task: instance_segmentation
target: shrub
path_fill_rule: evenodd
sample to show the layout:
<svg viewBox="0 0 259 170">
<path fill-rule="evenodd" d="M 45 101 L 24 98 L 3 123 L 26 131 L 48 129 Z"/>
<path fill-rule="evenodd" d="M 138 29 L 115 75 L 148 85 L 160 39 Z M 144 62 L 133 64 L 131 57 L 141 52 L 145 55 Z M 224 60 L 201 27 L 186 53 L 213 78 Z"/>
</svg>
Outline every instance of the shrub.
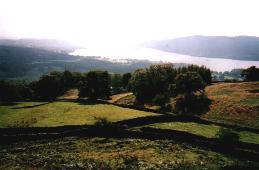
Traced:
<svg viewBox="0 0 259 170">
<path fill-rule="evenodd" d="M 152 102 L 152 100 L 156 95 L 166 93 L 168 92 L 168 88 L 169 84 L 173 84 L 175 76 L 176 76 L 176 71 L 171 64 L 162 64 L 158 65 L 153 65 L 146 69 L 139 69 L 134 72 L 131 78 L 129 84 L 129 88 L 130 86 L 131 90 L 136 97 L 137 101 L 141 103 L 147 103 Z"/>
<path fill-rule="evenodd" d="M 202 95 L 197 95 L 191 94 L 193 95 L 179 95 L 175 98 L 174 111 L 179 114 L 186 114 L 190 115 L 197 114 L 201 114 L 209 110 L 209 105 L 211 104 L 211 100 L 205 95 L 201 94 Z"/>
<path fill-rule="evenodd" d="M 157 94 L 152 100 L 153 103 L 160 106 L 164 106 L 169 100 L 169 99 L 168 95 L 164 94 Z"/>
<path fill-rule="evenodd" d="M 123 88 L 127 91 L 130 89 L 129 84 L 130 78 L 131 80 L 132 74 L 130 73 L 126 73 L 122 75 L 122 80 Z"/>
<path fill-rule="evenodd" d="M 230 129 L 225 128 L 221 128 L 217 134 L 219 140 L 221 144 L 225 145 L 226 146 L 232 145 L 238 142 L 240 137 L 239 134 L 234 131 Z"/>
<path fill-rule="evenodd" d="M 228 79 L 224 79 L 224 82 L 237 82 L 237 79 L 232 79 L 226 78 Z"/>
<path fill-rule="evenodd" d="M 91 100 L 102 99 L 107 99 L 110 95 L 110 77 L 107 71 L 91 71 L 89 72 L 88 72 L 84 78 L 84 79 L 81 84 L 81 86 L 79 90 L 79 97 L 87 97 Z"/>
<path fill-rule="evenodd" d="M 31 85 L 34 92 L 34 94 L 37 99 L 46 100 L 48 101 L 53 100 L 64 92 L 64 87 L 63 89 L 62 83 L 60 79 L 60 76 L 53 73 L 49 75 L 43 75 L 40 79 L 40 80 L 36 82 L 32 82 Z"/>
<path fill-rule="evenodd" d="M 0 81 L 0 102 L 14 102 L 21 101 L 26 99 L 30 99 L 32 95 L 32 91 L 31 90 L 26 82 L 14 81 Z"/>
<path fill-rule="evenodd" d="M 245 81 L 259 81 L 259 68 L 255 67 L 256 66 L 251 66 L 251 67 L 246 69 L 242 71 L 241 76 L 245 78 Z"/>
<path fill-rule="evenodd" d="M 103 126 L 101 127 L 107 126 L 111 126 L 112 125 L 112 121 L 111 123 L 107 118 L 103 117 L 99 118 L 95 118 L 97 121 L 95 123 L 96 126 Z"/>
</svg>

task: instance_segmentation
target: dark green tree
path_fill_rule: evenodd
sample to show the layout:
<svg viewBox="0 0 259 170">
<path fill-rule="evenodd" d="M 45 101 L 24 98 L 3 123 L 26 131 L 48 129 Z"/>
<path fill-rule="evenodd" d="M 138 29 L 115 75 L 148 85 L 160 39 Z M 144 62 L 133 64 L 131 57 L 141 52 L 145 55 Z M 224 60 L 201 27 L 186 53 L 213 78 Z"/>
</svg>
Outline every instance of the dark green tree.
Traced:
<svg viewBox="0 0 259 170">
<path fill-rule="evenodd" d="M 64 92 L 64 87 L 62 84 L 61 79 L 62 75 L 56 74 L 51 73 L 50 75 L 45 75 L 41 77 L 39 81 L 32 83 L 31 85 L 33 88 L 35 97 L 42 100 L 53 100 Z"/>
<path fill-rule="evenodd" d="M 111 92 L 110 85 L 111 79 L 107 71 L 91 71 L 87 73 L 85 78 L 82 82 L 80 89 L 79 97 L 87 97 L 91 100 L 95 100 L 99 98 L 104 99 L 108 98 L 110 95 L 110 90 Z"/>
<path fill-rule="evenodd" d="M 175 85 L 174 94 L 182 94 L 191 95 L 198 91 L 202 93 L 204 93 L 205 84 L 203 80 L 200 75 L 196 72 L 185 72 L 187 73 L 182 73 L 177 75 L 175 79 Z"/>
<path fill-rule="evenodd" d="M 203 80 L 200 75 L 196 72 L 185 72 L 187 73 L 182 73 L 176 76 L 175 80 L 175 84 L 171 85 L 170 88 L 171 93 L 175 96 L 176 96 L 175 100 L 176 100 L 174 109 L 177 113 L 184 114 L 195 114 L 208 109 L 209 100 L 207 98 L 204 93 L 205 84 Z M 200 91 L 200 95 L 195 94 Z"/>
<path fill-rule="evenodd" d="M 131 79 L 132 75 L 131 73 L 126 73 L 122 75 L 122 84 L 124 89 L 127 90 L 130 88 L 129 85 L 130 77 Z"/>
<path fill-rule="evenodd" d="M 71 72 L 67 70 L 66 70 L 62 73 L 61 78 L 61 80 L 62 84 L 66 90 L 73 88 L 78 88 L 78 85 L 82 78 L 82 74 L 78 72 Z"/>
<path fill-rule="evenodd" d="M 26 82 L 22 81 L 0 81 L 0 102 L 11 102 L 20 101 L 33 98 L 32 97 L 32 91 Z"/>
<path fill-rule="evenodd" d="M 251 67 L 246 69 L 242 71 L 241 75 L 242 75 L 243 78 L 244 76 L 245 81 L 259 81 L 259 68 L 254 67 L 256 66 L 251 66 Z"/>
<path fill-rule="evenodd" d="M 199 74 L 203 80 L 206 84 L 210 84 L 212 79 L 212 74 L 210 70 L 211 69 L 209 69 L 204 66 L 190 65 L 186 67 L 182 67 L 178 69 L 178 74 L 182 73 L 191 72 L 195 72 L 199 73 Z"/>
<path fill-rule="evenodd" d="M 112 94 L 117 94 L 123 92 L 123 88 L 122 77 L 120 74 L 112 74 L 111 77 L 111 82 Z"/>
<path fill-rule="evenodd" d="M 138 102 L 149 102 L 151 98 L 152 100 L 153 95 L 150 88 L 151 84 L 149 84 L 149 80 L 147 72 L 147 70 L 141 69 L 137 69 L 133 74 L 130 80 L 130 86 L 131 90 L 136 97 L 136 98 Z"/>
<path fill-rule="evenodd" d="M 176 75 L 176 72 L 171 64 L 163 64 L 159 65 L 153 65 L 151 66 L 147 69 L 141 69 L 134 72 L 130 80 L 129 86 L 130 85 L 132 91 L 136 97 L 138 101 L 143 103 L 148 102 L 152 102 L 153 98 L 157 95 L 159 94 L 163 94 L 167 93 L 169 85 L 173 83 Z"/>
<path fill-rule="evenodd" d="M 17 86 L 9 82 L 1 81 L 0 82 L 0 102 L 9 102 L 20 101 L 22 98 L 20 94 L 19 93 Z"/>
</svg>

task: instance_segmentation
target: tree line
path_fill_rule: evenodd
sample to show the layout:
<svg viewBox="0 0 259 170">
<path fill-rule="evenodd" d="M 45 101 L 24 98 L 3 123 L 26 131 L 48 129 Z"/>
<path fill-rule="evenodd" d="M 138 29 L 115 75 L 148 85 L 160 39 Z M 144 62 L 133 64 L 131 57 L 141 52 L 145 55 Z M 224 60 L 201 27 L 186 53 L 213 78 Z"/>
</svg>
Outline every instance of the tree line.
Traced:
<svg viewBox="0 0 259 170">
<path fill-rule="evenodd" d="M 133 73 L 132 77 L 129 82 L 130 89 L 136 97 L 136 103 L 149 103 L 159 105 L 166 110 L 171 110 L 171 104 L 170 99 L 175 98 L 175 104 L 174 111 L 180 113 L 188 113 L 192 109 L 194 112 L 194 108 L 201 103 L 205 103 L 201 100 L 205 98 L 204 90 L 205 86 L 211 83 L 211 71 L 207 68 L 203 66 L 201 67 L 194 65 L 192 65 L 175 69 L 172 64 L 164 64 L 160 65 L 153 65 L 146 69 L 141 69 L 137 70 Z M 199 93 L 199 95 L 196 94 Z"/>
<path fill-rule="evenodd" d="M 90 71 L 86 73 L 75 72 L 71 72 L 67 70 L 63 72 L 55 71 L 40 77 L 39 80 L 30 82 L 20 81 L 8 81 L 0 80 L 0 102 L 10 102 L 30 100 L 37 100 L 48 101 L 55 100 L 59 96 L 63 95 L 67 90 L 75 88 L 79 89 L 80 93 L 79 94 L 80 97 L 87 97 L 93 100 L 100 98 L 107 98 L 111 95 L 128 91 L 127 85 L 129 80 L 131 77 L 131 73 L 119 74 L 110 74 L 106 71 Z"/>
<path fill-rule="evenodd" d="M 110 95 L 116 94 L 129 91 L 136 95 L 136 104 L 145 104 L 147 103 L 161 106 L 162 109 L 171 109 L 172 103 L 171 99 L 175 99 L 173 102 L 175 112 L 182 113 L 187 113 L 199 111 L 207 106 L 209 102 L 204 92 L 205 87 L 211 83 L 211 70 L 203 66 L 190 65 L 184 67 L 176 68 L 171 64 L 160 64 L 158 65 L 153 65 L 148 68 L 135 70 L 133 73 L 117 74 L 109 73 L 106 71 L 91 71 L 84 73 L 66 71 L 62 72 L 52 72 L 46 75 L 41 76 L 39 80 L 28 83 L 21 81 L 0 81 L 0 102 L 8 102 L 30 100 L 38 100 L 51 101 L 62 95 L 68 90 L 74 88 L 79 89 L 79 97 L 91 100 L 104 99 L 108 99 Z M 244 76 L 246 81 L 254 81 L 259 80 L 258 75 L 258 68 L 254 67 L 250 67 L 242 72 L 242 76 Z"/>
<path fill-rule="evenodd" d="M 245 78 L 243 79 L 246 81 L 259 81 L 259 68 L 255 67 L 256 66 L 252 66 L 242 71 L 241 76 Z"/>
</svg>

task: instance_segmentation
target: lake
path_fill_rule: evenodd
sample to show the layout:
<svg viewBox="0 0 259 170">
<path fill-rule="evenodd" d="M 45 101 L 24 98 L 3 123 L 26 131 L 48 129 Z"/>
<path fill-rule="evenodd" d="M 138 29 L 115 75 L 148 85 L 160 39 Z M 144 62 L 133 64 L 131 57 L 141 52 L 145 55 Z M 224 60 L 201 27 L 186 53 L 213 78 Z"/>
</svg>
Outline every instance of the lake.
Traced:
<svg viewBox="0 0 259 170">
<path fill-rule="evenodd" d="M 237 60 L 217 58 L 196 57 L 194 56 L 184 55 L 168 52 L 147 48 L 111 48 L 107 49 L 101 48 L 103 49 L 91 48 L 92 49 L 86 48 L 88 49 L 79 49 L 69 54 L 73 55 L 86 56 L 84 57 L 91 56 L 97 56 L 101 57 L 105 59 L 109 59 L 114 61 L 118 61 L 119 62 L 124 60 L 122 59 L 135 59 L 155 61 L 159 61 L 177 63 L 185 63 L 190 64 L 203 65 L 215 71 L 229 71 L 233 69 L 240 68 L 247 68 L 253 65 L 259 67 L 259 61 L 253 61 Z"/>
</svg>

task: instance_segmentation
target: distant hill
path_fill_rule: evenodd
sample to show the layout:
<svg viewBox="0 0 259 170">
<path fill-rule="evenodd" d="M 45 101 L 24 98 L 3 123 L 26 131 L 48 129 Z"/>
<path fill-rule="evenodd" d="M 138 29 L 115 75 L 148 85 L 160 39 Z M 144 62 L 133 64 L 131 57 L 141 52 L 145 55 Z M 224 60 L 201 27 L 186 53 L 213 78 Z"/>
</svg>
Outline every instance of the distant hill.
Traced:
<svg viewBox="0 0 259 170">
<path fill-rule="evenodd" d="M 63 71 L 66 69 L 72 71 L 85 72 L 91 70 L 106 70 L 110 72 L 123 73 L 135 71 L 136 69 L 148 67 L 155 63 L 145 60 L 126 60 L 122 63 L 115 62 L 104 60 L 99 57 L 88 57 L 72 56 L 64 53 L 60 53 L 47 50 L 43 49 L 23 47 L 7 46 L 0 46 L 0 79 L 22 79 L 33 80 L 39 78 L 41 75 L 46 74 L 52 71 Z M 177 65 L 180 66 L 180 64 Z"/>
<path fill-rule="evenodd" d="M 82 48 L 77 45 L 61 40 L 53 39 L 0 39 L 0 45 L 2 46 L 6 46 L 23 47 L 38 48 L 56 52 L 64 53 L 68 53 L 72 52 L 77 49 Z"/>
<path fill-rule="evenodd" d="M 241 60 L 246 60 L 259 61 L 259 37 L 245 36 L 230 37 L 222 36 L 191 36 L 187 37 L 179 38 L 175 39 L 163 40 L 152 41 L 142 44 L 147 47 L 164 51 L 200 57 L 215 58 L 223 58 Z"/>
</svg>

